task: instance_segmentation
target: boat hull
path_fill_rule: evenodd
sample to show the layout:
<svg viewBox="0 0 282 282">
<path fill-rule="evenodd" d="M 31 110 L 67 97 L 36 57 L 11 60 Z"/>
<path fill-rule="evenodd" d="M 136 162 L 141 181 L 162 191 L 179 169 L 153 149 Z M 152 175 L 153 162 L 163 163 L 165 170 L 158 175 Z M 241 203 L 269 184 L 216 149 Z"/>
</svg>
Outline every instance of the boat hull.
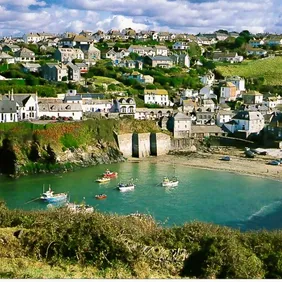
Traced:
<svg viewBox="0 0 282 282">
<path fill-rule="evenodd" d="M 110 178 L 114 178 L 118 176 L 118 173 L 105 173 L 104 172 L 103 177 Z"/>
<path fill-rule="evenodd" d="M 133 185 L 129 186 L 118 186 L 118 188 L 120 192 L 124 192 L 131 191 L 135 189 L 135 186 Z"/>
<path fill-rule="evenodd" d="M 172 182 L 163 182 L 162 185 L 164 187 L 174 187 L 178 186 L 179 182 L 180 181 L 176 181 Z"/>
<path fill-rule="evenodd" d="M 67 195 L 62 195 L 58 196 L 48 197 L 41 197 L 42 200 L 49 203 L 53 203 L 62 201 L 66 201 L 67 199 Z"/>
</svg>

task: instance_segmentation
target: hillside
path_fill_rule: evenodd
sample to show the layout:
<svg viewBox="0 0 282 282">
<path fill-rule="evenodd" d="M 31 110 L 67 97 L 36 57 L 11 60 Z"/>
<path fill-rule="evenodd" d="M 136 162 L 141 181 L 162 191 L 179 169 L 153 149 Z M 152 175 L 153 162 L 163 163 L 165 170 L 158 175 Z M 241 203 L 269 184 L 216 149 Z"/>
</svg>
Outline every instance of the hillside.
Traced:
<svg viewBox="0 0 282 282">
<path fill-rule="evenodd" d="M 281 81 L 282 73 L 282 57 L 275 57 L 273 58 L 263 59 L 259 60 L 251 61 L 245 63 L 233 65 L 229 64 L 223 65 L 217 65 L 216 70 L 223 76 L 232 76 L 236 75 L 241 76 L 245 78 L 253 78 L 264 77 L 264 85 L 282 85 L 282 79 Z"/>
<path fill-rule="evenodd" d="M 240 279 L 249 278 L 282 278 L 282 257 L 281 253 L 282 243 L 282 231 L 269 232 L 265 231 L 241 233 L 240 231 L 212 224 L 195 222 L 176 227 L 166 228 L 147 216 L 138 217 L 134 216 L 120 216 L 98 212 L 73 214 L 64 208 L 45 211 L 34 211 L 10 210 L 0 201 L 0 278 L 179 278 L 183 277 L 196 278 L 235 278 Z"/>
</svg>

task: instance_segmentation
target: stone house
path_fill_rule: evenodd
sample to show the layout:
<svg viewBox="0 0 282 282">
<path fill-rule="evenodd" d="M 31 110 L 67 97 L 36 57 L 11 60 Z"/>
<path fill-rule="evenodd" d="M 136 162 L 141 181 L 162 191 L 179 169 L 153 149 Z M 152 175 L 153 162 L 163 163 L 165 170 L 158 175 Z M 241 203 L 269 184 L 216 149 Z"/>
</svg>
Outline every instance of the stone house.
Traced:
<svg viewBox="0 0 282 282">
<path fill-rule="evenodd" d="M 201 84 L 202 83 L 205 87 L 206 85 L 208 86 L 212 86 L 215 80 L 215 76 L 213 72 L 209 71 L 208 73 L 200 77 Z"/>
<path fill-rule="evenodd" d="M 243 56 L 240 56 L 236 53 L 226 53 L 216 52 L 218 53 L 214 53 L 213 57 L 213 61 L 225 62 L 234 63 L 239 63 L 243 61 L 244 60 Z"/>
<path fill-rule="evenodd" d="M 191 126 L 192 122 L 191 121 L 191 117 L 182 113 L 176 113 L 171 117 L 173 124 L 173 132 L 174 138 L 187 138 L 190 136 L 191 130 Z"/>
<path fill-rule="evenodd" d="M 182 42 L 178 41 L 176 42 L 172 45 L 172 49 L 175 50 L 185 50 L 189 49 L 189 47 L 188 42 Z"/>
<path fill-rule="evenodd" d="M 257 91 L 250 91 L 248 92 L 243 94 L 242 97 L 245 104 L 262 104 L 263 102 L 263 94 L 262 94 Z"/>
<path fill-rule="evenodd" d="M 61 81 L 65 80 L 65 76 L 67 81 L 68 79 L 68 68 L 65 64 L 59 63 L 61 64 L 53 63 L 48 63 L 42 66 L 42 74 L 44 79 L 52 81 Z"/>
<path fill-rule="evenodd" d="M 10 64 L 14 64 L 15 62 L 15 58 L 8 54 L 4 52 L 0 52 L 0 61 L 1 63 Z"/>
<path fill-rule="evenodd" d="M 237 76 L 232 76 L 230 77 L 226 77 L 226 82 L 230 82 L 234 84 L 236 87 L 237 91 L 237 95 L 241 95 L 239 94 L 246 91 L 245 86 L 245 79 L 241 77 Z"/>
<path fill-rule="evenodd" d="M 59 61 L 65 63 L 70 62 L 75 59 L 84 60 L 84 54 L 80 49 L 72 48 L 57 48 L 54 54 L 54 58 Z"/>
<path fill-rule="evenodd" d="M 190 68 L 190 58 L 188 54 L 174 54 L 169 57 L 173 60 L 173 64 L 175 65 L 178 65 L 184 67 Z"/>
<path fill-rule="evenodd" d="M 146 60 L 150 66 L 154 67 L 167 68 L 171 68 L 173 65 L 173 61 L 170 57 L 164 56 L 155 56 L 153 57 L 146 57 Z"/>
<path fill-rule="evenodd" d="M 41 65 L 38 63 L 23 63 L 22 66 L 23 71 L 26 73 L 32 72 L 39 73 L 41 69 Z"/>
<path fill-rule="evenodd" d="M 3 46 L 2 49 L 3 52 L 13 52 L 13 53 L 18 51 L 22 48 L 20 46 L 12 44 L 7 44 Z"/>
</svg>

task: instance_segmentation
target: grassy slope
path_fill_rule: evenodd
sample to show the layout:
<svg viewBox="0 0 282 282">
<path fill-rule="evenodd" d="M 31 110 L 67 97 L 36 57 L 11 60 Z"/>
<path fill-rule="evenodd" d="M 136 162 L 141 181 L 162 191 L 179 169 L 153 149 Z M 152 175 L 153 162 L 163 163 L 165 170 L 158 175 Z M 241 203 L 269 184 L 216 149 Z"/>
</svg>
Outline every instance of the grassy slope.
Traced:
<svg viewBox="0 0 282 282">
<path fill-rule="evenodd" d="M 269 85 L 282 85 L 282 79 L 281 81 L 282 73 L 282 57 L 277 57 L 261 60 L 251 61 L 247 63 L 232 65 L 221 65 L 217 66 L 216 70 L 224 76 L 228 76 L 237 75 L 247 78 L 252 78 L 264 76 L 265 80 L 264 84 Z"/>
<path fill-rule="evenodd" d="M 93 79 L 94 83 L 98 85 L 99 84 L 120 84 L 120 82 L 112 78 L 101 76 L 93 76 Z"/>
</svg>

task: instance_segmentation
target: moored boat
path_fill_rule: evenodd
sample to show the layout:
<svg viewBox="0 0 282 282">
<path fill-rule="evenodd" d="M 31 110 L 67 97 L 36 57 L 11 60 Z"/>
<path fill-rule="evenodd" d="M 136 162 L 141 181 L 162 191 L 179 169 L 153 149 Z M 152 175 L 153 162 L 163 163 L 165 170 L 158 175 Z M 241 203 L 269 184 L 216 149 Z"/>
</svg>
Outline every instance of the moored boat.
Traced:
<svg viewBox="0 0 282 282">
<path fill-rule="evenodd" d="M 102 183 L 106 183 L 110 181 L 110 178 L 106 177 L 103 177 L 96 179 L 96 182 Z"/>
<path fill-rule="evenodd" d="M 118 188 L 120 192 L 122 192 L 131 191 L 135 189 L 135 184 L 130 182 L 130 183 L 127 184 L 121 183 L 118 184 Z"/>
<path fill-rule="evenodd" d="M 162 182 L 162 186 L 165 187 L 174 187 L 178 186 L 179 182 L 177 178 L 175 177 L 174 177 L 170 179 L 168 177 L 164 177 Z"/>
<path fill-rule="evenodd" d="M 95 198 L 99 200 L 104 199 L 108 198 L 107 197 L 107 195 L 105 194 L 98 194 L 100 195 L 95 195 Z"/>
<path fill-rule="evenodd" d="M 114 178 L 118 176 L 118 173 L 116 172 L 111 172 L 111 171 L 107 169 L 103 175 L 103 177 L 110 178 Z"/>
<path fill-rule="evenodd" d="M 48 191 L 44 192 L 44 190 L 40 198 L 42 200 L 46 201 L 50 203 L 55 202 L 66 201 L 67 199 L 67 193 L 59 193 L 55 194 L 53 190 L 52 190 L 50 186 L 49 187 Z"/>
<path fill-rule="evenodd" d="M 83 212 L 89 213 L 94 211 L 94 208 L 91 206 L 84 204 L 77 204 L 68 202 L 66 205 L 67 209 L 71 211 L 72 212 L 76 213 Z"/>
</svg>

